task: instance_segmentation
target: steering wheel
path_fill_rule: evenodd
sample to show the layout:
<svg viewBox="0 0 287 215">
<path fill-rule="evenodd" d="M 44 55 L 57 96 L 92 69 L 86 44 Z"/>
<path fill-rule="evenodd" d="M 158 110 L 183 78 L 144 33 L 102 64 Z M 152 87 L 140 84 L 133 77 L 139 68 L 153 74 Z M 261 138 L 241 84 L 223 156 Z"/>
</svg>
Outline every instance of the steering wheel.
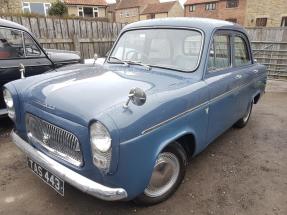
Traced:
<svg viewBox="0 0 287 215">
<path fill-rule="evenodd" d="M 126 55 L 126 59 L 130 60 L 134 60 L 138 61 L 140 60 L 141 62 L 149 57 L 144 53 L 140 52 L 136 50 L 131 50 L 127 52 Z M 141 59 L 140 57 L 141 55 Z"/>
</svg>

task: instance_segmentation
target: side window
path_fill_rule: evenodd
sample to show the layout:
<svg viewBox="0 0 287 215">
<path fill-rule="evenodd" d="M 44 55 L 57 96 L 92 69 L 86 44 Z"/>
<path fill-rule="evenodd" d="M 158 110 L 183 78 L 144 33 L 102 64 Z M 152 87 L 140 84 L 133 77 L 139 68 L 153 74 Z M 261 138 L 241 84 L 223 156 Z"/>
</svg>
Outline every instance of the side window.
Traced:
<svg viewBox="0 0 287 215">
<path fill-rule="evenodd" d="M 26 55 L 28 57 L 32 57 L 41 56 L 42 54 L 41 50 L 39 48 L 33 39 L 26 33 L 24 33 L 24 40 Z"/>
<path fill-rule="evenodd" d="M 210 50 L 208 64 L 208 69 L 209 71 L 223 69 L 229 67 L 231 64 L 230 44 L 230 36 L 228 35 L 222 34 L 218 34 L 214 36 L 213 42 Z"/>
<path fill-rule="evenodd" d="M 8 59 L 23 58 L 25 57 L 24 52 L 22 35 L 21 31 L 14 30 L 12 29 L 0 28 L 0 59 Z"/>
<path fill-rule="evenodd" d="M 234 59 L 235 66 L 240 66 L 245 65 L 249 63 L 251 59 L 250 58 L 247 45 L 245 41 L 242 37 L 237 36 L 236 35 L 234 39 L 234 43 L 235 61 Z"/>
</svg>

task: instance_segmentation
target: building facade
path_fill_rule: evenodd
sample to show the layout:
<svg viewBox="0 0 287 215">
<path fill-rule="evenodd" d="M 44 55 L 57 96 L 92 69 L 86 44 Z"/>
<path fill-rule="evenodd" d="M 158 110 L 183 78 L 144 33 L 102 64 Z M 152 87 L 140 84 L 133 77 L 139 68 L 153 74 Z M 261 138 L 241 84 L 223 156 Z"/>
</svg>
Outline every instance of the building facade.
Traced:
<svg viewBox="0 0 287 215">
<path fill-rule="evenodd" d="M 185 9 L 184 10 L 185 16 L 190 17 L 203 17 L 219 19 L 230 21 L 238 23 L 247 27 L 274 27 L 287 26 L 287 1 L 285 0 L 224 0 L 187 0 L 184 5 Z"/>
<path fill-rule="evenodd" d="M 64 0 L 64 3 L 67 5 L 68 9 L 68 15 L 73 16 L 91 18 L 106 17 L 106 10 L 108 5 L 106 1 L 104 0 Z"/>
<path fill-rule="evenodd" d="M 152 19 L 156 18 L 175 17 L 180 17 L 184 16 L 184 12 L 182 7 L 178 1 L 170 1 L 172 2 L 168 2 L 152 4 L 147 5 L 140 15 L 140 20 Z"/>
<path fill-rule="evenodd" d="M 246 1 L 248 0 L 187 0 L 184 6 L 185 6 L 185 16 L 190 17 L 204 17 L 209 18 L 220 19 L 235 22 L 244 25 L 246 12 Z"/>
<path fill-rule="evenodd" d="M 22 11 L 22 1 L 20 0 L 0 0 L 0 5 L 1 5 L 0 9 L 0 13 L 21 13 Z"/>
<path fill-rule="evenodd" d="M 245 26 L 250 27 L 258 26 L 259 27 L 263 26 L 270 27 L 287 27 L 287 0 L 263 0 L 265 1 L 259 0 L 248 0 L 247 2 L 246 13 L 247 15 L 245 19 Z"/>
<path fill-rule="evenodd" d="M 159 1 L 157 0 L 120 0 L 117 4 L 116 9 L 114 10 L 116 10 L 115 14 L 116 22 L 125 23 L 130 23 L 135 22 L 140 20 L 140 15 L 141 13 L 148 4 L 152 4 L 159 3 Z"/>
</svg>

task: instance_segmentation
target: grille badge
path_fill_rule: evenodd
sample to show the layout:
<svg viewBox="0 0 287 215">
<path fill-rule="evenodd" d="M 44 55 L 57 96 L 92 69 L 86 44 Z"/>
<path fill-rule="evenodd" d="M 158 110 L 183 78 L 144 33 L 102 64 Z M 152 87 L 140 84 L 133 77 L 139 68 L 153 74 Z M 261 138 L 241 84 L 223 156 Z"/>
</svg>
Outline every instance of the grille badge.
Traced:
<svg viewBox="0 0 287 215">
<path fill-rule="evenodd" d="M 42 140 L 45 145 L 48 145 L 48 143 L 50 139 L 50 135 L 45 132 L 43 132 L 43 136 Z"/>
</svg>

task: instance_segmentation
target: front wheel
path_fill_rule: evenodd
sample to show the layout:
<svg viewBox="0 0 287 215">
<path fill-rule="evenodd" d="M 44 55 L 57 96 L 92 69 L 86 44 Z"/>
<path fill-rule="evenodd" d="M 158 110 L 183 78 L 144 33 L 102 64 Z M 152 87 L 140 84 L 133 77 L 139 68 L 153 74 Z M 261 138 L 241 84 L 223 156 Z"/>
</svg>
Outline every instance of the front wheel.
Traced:
<svg viewBox="0 0 287 215">
<path fill-rule="evenodd" d="M 238 121 L 236 122 L 234 126 L 237 128 L 242 128 L 246 126 L 250 118 L 253 106 L 253 102 L 251 102 L 248 107 L 246 112 L 242 118 Z"/>
<path fill-rule="evenodd" d="M 137 204 L 146 205 L 151 205 L 159 203 L 169 198 L 177 189 L 181 183 L 183 179 L 185 174 L 186 167 L 187 161 L 186 163 L 187 157 L 185 151 L 182 146 L 178 142 L 174 142 L 159 154 L 154 167 L 150 181 L 143 193 L 134 200 Z"/>
</svg>

